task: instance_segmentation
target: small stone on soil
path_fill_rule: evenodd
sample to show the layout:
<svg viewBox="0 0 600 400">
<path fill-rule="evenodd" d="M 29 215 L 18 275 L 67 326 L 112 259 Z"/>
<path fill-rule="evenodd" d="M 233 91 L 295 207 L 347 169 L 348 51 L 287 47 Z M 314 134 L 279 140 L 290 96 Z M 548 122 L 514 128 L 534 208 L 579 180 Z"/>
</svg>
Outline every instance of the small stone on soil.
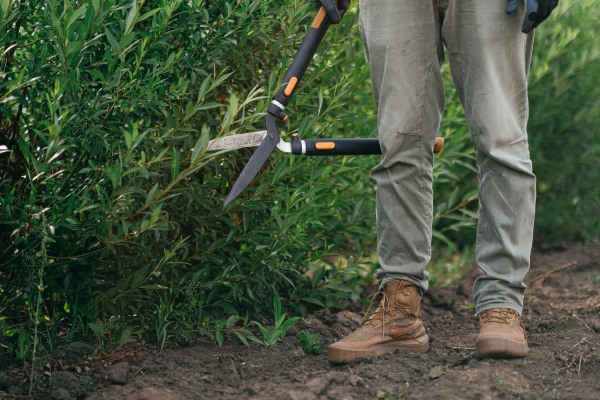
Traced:
<svg viewBox="0 0 600 400">
<path fill-rule="evenodd" d="M 67 390 L 63 388 L 58 388 L 54 390 L 53 390 L 51 394 L 51 399 L 54 400 L 71 400 L 74 398 L 70 395 L 72 394 Z"/>
<path fill-rule="evenodd" d="M 121 362 L 116 364 L 109 367 L 106 372 L 106 377 L 108 381 L 112 384 L 117 384 L 122 385 L 127 384 L 129 376 L 129 362 Z"/>
<path fill-rule="evenodd" d="M 445 372 L 445 368 L 442 366 L 435 366 L 435 367 L 431 369 L 431 371 L 427 374 L 428 379 L 432 380 L 440 378 Z"/>
<path fill-rule="evenodd" d="M 285 397 L 283 397 L 287 400 L 317 400 L 317 398 L 313 393 L 299 390 L 291 390 L 286 393 L 288 395 Z"/>
<path fill-rule="evenodd" d="M 52 374 L 52 387 L 55 389 L 64 389 L 70 393 L 79 392 L 81 388 L 81 383 L 79 378 L 74 374 L 68 371 L 59 371 Z"/>
</svg>

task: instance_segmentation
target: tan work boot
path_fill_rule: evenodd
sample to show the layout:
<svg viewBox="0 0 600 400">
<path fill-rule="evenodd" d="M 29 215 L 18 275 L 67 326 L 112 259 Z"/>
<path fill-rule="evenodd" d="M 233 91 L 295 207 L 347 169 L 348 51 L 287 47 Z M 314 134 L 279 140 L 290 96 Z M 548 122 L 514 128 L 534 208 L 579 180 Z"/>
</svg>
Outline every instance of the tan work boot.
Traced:
<svg viewBox="0 0 600 400">
<path fill-rule="evenodd" d="M 480 326 L 480 332 L 476 339 L 476 356 L 480 358 L 488 357 L 495 358 L 513 358 L 526 357 L 529 351 L 526 338 L 525 330 L 518 313 L 512 309 L 502 308 L 495 308 L 483 311 L 479 314 Z"/>
<path fill-rule="evenodd" d="M 327 359 L 332 363 L 347 363 L 352 362 L 361 357 L 374 356 L 380 356 L 397 349 L 419 352 L 427 352 L 429 344 L 429 339 L 420 317 L 420 305 L 421 297 L 418 287 L 408 281 L 399 280 L 387 283 L 383 291 L 377 292 L 360 326 L 348 336 L 330 345 L 327 351 Z M 369 313 L 378 294 L 382 296 L 379 305 L 373 312 Z"/>
</svg>

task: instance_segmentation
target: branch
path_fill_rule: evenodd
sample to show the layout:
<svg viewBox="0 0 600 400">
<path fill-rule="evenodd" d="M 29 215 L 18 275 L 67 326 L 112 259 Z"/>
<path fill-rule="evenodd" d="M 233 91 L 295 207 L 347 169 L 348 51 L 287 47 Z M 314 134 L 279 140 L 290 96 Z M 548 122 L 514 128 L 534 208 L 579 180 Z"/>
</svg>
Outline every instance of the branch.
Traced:
<svg viewBox="0 0 600 400">
<path fill-rule="evenodd" d="M 538 281 L 542 281 L 550 275 L 554 273 L 571 267 L 577 265 L 577 261 L 571 261 L 567 263 L 554 268 L 546 273 L 542 274 L 531 281 L 530 280 L 530 285 L 532 285 Z"/>
</svg>

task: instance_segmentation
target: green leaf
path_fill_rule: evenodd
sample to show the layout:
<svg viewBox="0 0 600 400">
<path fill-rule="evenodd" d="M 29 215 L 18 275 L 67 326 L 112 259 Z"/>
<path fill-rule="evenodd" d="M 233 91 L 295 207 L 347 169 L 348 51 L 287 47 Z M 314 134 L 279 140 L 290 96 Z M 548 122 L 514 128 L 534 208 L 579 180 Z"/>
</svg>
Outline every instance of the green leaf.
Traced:
<svg viewBox="0 0 600 400">
<path fill-rule="evenodd" d="M 124 131 L 123 133 L 124 135 L 126 145 L 126 149 L 131 150 L 132 146 L 132 135 L 128 131 Z"/>
<path fill-rule="evenodd" d="M 312 288 L 316 288 L 318 284 L 322 281 L 326 273 L 326 268 L 322 266 L 313 271 L 313 273 L 311 279 L 311 284 Z"/>
<path fill-rule="evenodd" d="M 83 4 L 74 11 L 70 16 L 65 26 L 65 30 L 68 30 L 71 25 L 84 14 L 87 10 L 88 4 Z"/>
<path fill-rule="evenodd" d="M 300 318 L 298 317 L 294 317 L 286 320 L 280 327 L 281 333 L 281 337 L 283 338 L 286 334 L 287 330 L 290 328 L 300 320 Z"/>
<path fill-rule="evenodd" d="M 158 204 L 153 210 L 151 216 L 150 224 L 153 225 L 159 220 L 162 204 Z"/>
<path fill-rule="evenodd" d="M 247 339 L 264 346 L 267 344 L 265 342 L 254 335 L 251 335 L 247 336 Z"/>
<path fill-rule="evenodd" d="M 206 77 L 202 84 L 200 86 L 197 96 L 199 102 L 203 100 L 209 90 L 209 86 L 212 80 L 211 76 L 207 76 L 209 77 Z"/>
<path fill-rule="evenodd" d="M 114 53 L 118 51 L 120 47 L 119 44 L 116 39 L 110 31 L 108 27 L 105 27 L 104 31 L 107 39 Z"/>
<path fill-rule="evenodd" d="M 325 304 L 320 300 L 315 298 L 307 297 L 306 297 L 301 300 L 312 304 L 314 304 L 323 307 L 325 307 Z"/>
<path fill-rule="evenodd" d="M 171 179 L 174 180 L 178 178 L 179 177 L 180 169 L 180 156 L 178 151 L 173 147 L 172 150 L 171 172 Z"/>
<path fill-rule="evenodd" d="M 153 201 L 157 191 L 159 185 L 157 182 L 151 189 L 148 193 L 146 197 L 144 205 L 147 206 Z"/>
<path fill-rule="evenodd" d="M 222 120 L 221 124 L 223 128 L 224 128 L 230 125 L 233 121 L 233 117 L 237 114 L 238 110 L 238 99 L 236 95 L 235 94 L 231 94 L 229 98 L 229 106 Z"/>
<path fill-rule="evenodd" d="M 140 16 L 136 19 L 136 23 L 142 22 L 143 21 L 151 17 L 157 13 L 161 10 L 161 8 L 157 8 L 147 12 Z"/>
<path fill-rule="evenodd" d="M 135 148 L 142 143 L 142 142 L 146 136 L 149 132 L 148 130 L 145 131 L 141 134 L 139 134 L 139 122 L 134 122 L 132 125 L 132 134 L 131 136 L 132 142 L 133 140 L 131 149 Z"/>
<path fill-rule="evenodd" d="M 137 0 L 132 1 L 132 6 L 127 16 L 125 23 L 124 35 L 128 34 L 132 31 L 138 11 L 137 2 Z"/>
<path fill-rule="evenodd" d="M 219 103 L 210 102 L 208 103 L 203 103 L 198 106 L 194 107 L 196 111 L 200 111 L 217 108 L 223 106 L 223 105 Z"/>
<path fill-rule="evenodd" d="M 227 320 L 225 326 L 226 328 L 230 328 L 233 327 L 238 320 L 239 318 L 239 316 L 235 315 L 231 315 Z"/>
<path fill-rule="evenodd" d="M 191 163 L 194 164 L 198 158 L 200 152 L 204 150 L 208 146 L 209 138 L 209 133 L 208 126 L 204 125 L 202 129 L 201 134 L 199 138 L 193 148 L 191 158 Z"/>
<path fill-rule="evenodd" d="M 215 336 L 217 343 L 219 346 L 220 347 L 223 345 L 224 341 L 224 337 L 222 331 L 218 330 L 215 332 Z"/>
<path fill-rule="evenodd" d="M 244 345 L 248 347 L 249 345 L 248 341 L 242 332 L 235 330 L 234 331 L 234 332 L 238 338 Z"/>
</svg>

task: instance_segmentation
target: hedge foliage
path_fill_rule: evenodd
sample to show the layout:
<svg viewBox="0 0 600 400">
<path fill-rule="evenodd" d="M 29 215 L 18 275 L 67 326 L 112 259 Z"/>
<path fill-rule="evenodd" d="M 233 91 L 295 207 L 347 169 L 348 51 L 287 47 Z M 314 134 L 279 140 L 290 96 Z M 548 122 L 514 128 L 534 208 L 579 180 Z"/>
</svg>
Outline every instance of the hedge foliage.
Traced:
<svg viewBox="0 0 600 400">
<path fill-rule="evenodd" d="M 315 14 L 310 1 L 239 0 L 87 1 L 4 1 L 0 2 L 0 250 L 0 345 L 15 359 L 27 359 L 41 350 L 51 353 L 59 343 L 79 337 L 93 337 L 106 348 L 138 338 L 167 342 L 205 335 L 221 342 L 226 331 L 244 338 L 274 310 L 281 323 L 281 302 L 300 314 L 315 306 L 341 307 L 359 296 L 359 284 L 374 266 L 374 189 L 368 174 L 377 157 L 304 158 L 276 153 L 240 199 L 224 210 L 223 201 L 252 151 L 207 152 L 209 139 L 263 129 L 266 109 Z M 592 1 L 564 2 L 552 23 L 541 26 L 531 77 L 531 149 L 540 183 L 538 230 L 539 237 L 571 239 L 597 237 L 600 227 L 593 211 L 599 209 L 598 174 L 599 57 Z M 375 137 L 375 108 L 370 91 L 369 74 L 357 28 L 358 11 L 355 4 L 341 23 L 328 33 L 288 110 L 290 118 L 281 131 L 308 137 Z M 476 176 L 471 145 L 462 110 L 448 81 L 447 110 L 440 134 L 448 139 L 435 165 L 435 236 L 439 247 L 462 248 L 471 238 L 476 215 Z"/>
<path fill-rule="evenodd" d="M 240 201 L 223 211 L 222 202 L 251 152 L 208 153 L 208 139 L 263 128 L 266 107 L 313 16 L 312 7 L 298 2 L 282 8 L 265 1 L 211 2 L 121 2 L 101 1 L 69 2 L 48 1 L 45 6 L 35 2 L 4 2 L 0 18 L 4 52 L 1 106 L 3 154 L 1 216 L 2 257 L 0 333 L 9 354 L 21 359 L 29 356 L 38 342 L 51 352 L 59 342 L 81 335 L 95 336 L 102 346 L 116 345 L 135 337 L 186 340 L 201 334 L 222 341 L 224 329 L 246 335 L 250 319 L 269 314 L 275 293 L 302 312 L 309 306 L 349 302 L 356 295 L 350 282 L 359 280 L 363 267 L 352 260 L 373 245 L 372 185 L 365 177 L 369 170 L 351 158 L 310 160 L 277 155 Z M 326 46 L 298 96 L 288 129 L 312 135 L 336 135 L 351 126 L 350 114 L 369 92 L 359 39 L 354 38 L 339 46 Z M 344 252 L 343 269 L 334 267 L 336 254 Z M 374 130 L 366 121 L 357 126 L 373 136 Z M 343 63 L 349 61 L 358 68 L 344 72 Z M 358 96 L 349 90 L 360 81 Z M 344 29 L 350 31 L 350 17 Z"/>
</svg>

